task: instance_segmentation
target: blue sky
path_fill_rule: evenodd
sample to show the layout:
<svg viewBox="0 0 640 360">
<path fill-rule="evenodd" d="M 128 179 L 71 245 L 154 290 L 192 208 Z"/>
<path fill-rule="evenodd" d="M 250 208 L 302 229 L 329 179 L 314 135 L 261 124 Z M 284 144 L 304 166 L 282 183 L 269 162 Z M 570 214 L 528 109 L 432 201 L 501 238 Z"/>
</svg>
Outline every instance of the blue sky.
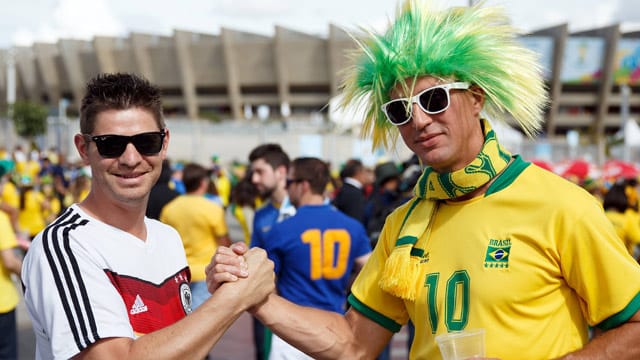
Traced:
<svg viewBox="0 0 640 360">
<path fill-rule="evenodd" d="M 31 45 L 34 41 L 45 42 L 55 42 L 59 37 L 85 39 L 91 39 L 94 35 L 125 36 L 131 32 L 139 32 L 169 35 L 175 29 L 217 34 L 224 27 L 269 35 L 273 34 L 275 24 L 312 34 L 326 35 L 329 23 L 352 29 L 359 25 L 371 28 L 383 28 L 389 17 L 393 17 L 397 3 L 393 0 L 172 0 L 0 0 L 1 15 L 0 20 L 0 48 L 6 48 L 16 45 Z M 486 0 L 488 4 L 504 6 L 516 25 L 526 31 L 530 31 L 568 22 L 570 32 L 604 26 L 619 22 L 623 24 L 623 29 L 640 29 L 640 8 L 636 0 Z M 469 0 L 440 0 L 439 3 L 450 5 L 468 5 Z"/>
</svg>

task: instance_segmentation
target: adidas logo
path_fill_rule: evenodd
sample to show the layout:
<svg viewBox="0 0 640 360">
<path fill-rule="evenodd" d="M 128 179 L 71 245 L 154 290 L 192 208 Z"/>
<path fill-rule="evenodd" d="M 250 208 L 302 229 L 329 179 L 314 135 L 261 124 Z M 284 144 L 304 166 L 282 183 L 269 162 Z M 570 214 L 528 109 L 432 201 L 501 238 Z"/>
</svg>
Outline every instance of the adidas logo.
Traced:
<svg viewBox="0 0 640 360">
<path fill-rule="evenodd" d="M 130 314 L 133 315 L 141 313 L 148 311 L 147 307 L 142 300 L 139 294 L 136 297 L 135 301 L 132 306 L 130 310 Z"/>
</svg>

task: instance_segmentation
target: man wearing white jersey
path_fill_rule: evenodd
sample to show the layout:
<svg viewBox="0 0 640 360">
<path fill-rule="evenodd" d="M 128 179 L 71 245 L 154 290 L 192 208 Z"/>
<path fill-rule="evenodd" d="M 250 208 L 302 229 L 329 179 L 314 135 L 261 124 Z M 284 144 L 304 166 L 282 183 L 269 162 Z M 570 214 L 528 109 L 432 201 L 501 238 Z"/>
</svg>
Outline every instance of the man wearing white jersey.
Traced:
<svg viewBox="0 0 640 360">
<path fill-rule="evenodd" d="M 74 142 L 84 164 L 92 167 L 92 189 L 84 201 L 73 205 L 36 237 L 24 261 L 22 276 L 26 305 L 32 320 L 37 342 L 36 359 L 83 359 L 204 358 L 223 333 L 242 312 L 262 300 L 273 288 L 273 269 L 262 250 L 254 249 L 247 257 L 249 268 L 261 274 L 241 292 L 228 287 L 214 295 L 191 314 L 190 273 L 179 235 L 173 228 L 144 216 L 150 191 L 159 176 L 162 162 L 166 157 L 170 135 L 163 118 L 159 90 L 146 80 L 131 74 L 102 74 L 90 81 L 81 107 L 80 134 L 75 135 Z M 266 265 L 264 270 L 259 270 L 257 264 Z"/>
</svg>

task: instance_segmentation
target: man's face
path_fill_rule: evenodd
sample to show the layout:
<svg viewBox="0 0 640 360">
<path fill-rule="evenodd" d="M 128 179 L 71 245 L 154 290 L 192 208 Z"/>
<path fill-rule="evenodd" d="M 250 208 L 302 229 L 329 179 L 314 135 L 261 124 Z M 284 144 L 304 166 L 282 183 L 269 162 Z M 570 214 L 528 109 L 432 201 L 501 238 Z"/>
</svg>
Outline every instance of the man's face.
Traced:
<svg viewBox="0 0 640 360">
<path fill-rule="evenodd" d="M 429 165 L 439 172 L 449 172 L 463 168 L 473 160 L 480 150 L 484 141 L 484 137 L 479 120 L 479 116 L 483 103 L 483 95 L 474 95 L 468 90 L 450 90 L 450 104 L 448 109 L 443 112 L 431 115 L 426 113 L 416 104 L 412 105 L 412 119 L 405 124 L 399 126 L 400 133 L 406 145 L 421 159 L 423 164 Z M 428 88 L 444 83 L 436 78 L 425 76 L 417 79 L 411 97 Z M 406 96 L 397 88 L 392 97 L 397 98 Z"/>
<path fill-rule="evenodd" d="M 283 176 L 287 175 L 286 174 L 283 166 L 275 169 L 263 159 L 256 159 L 251 164 L 252 177 L 251 178 L 252 183 L 256 186 L 260 194 L 264 198 L 270 198 L 274 192 L 280 187 L 283 182 Z"/>
<path fill-rule="evenodd" d="M 162 162 L 165 158 L 169 139 L 168 130 L 159 153 L 151 155 L 142 155 L 131 142 L 127 144 L 123 153 L 116 157 L 104 157 L 99 154 L 96 143 L 80 135 L 75 135 L 76 146 L 85 164 L 91 165 L 92 175 L 92 195 L 100 201 L 133 205 L 147 200 L 150 190 L 157 180 L 161 172 Z M 160 131 L 151 113 L 140 108 L 132 108 L 124 110 L 110 110 L 97 114 L 94 131 L 91 136 L 112 134 L 130 136 L 143 133 Z"/>
<path fill-rule="evenodd" d="M 295 168 L 291 167 L 289 171 L 288 179 L 289 179 L 287 187 L 287 192 L 289 200 L 294 207 L 298 208 L 301 204 L 300 202 L 302 195 L 303 188 L 302 187 L 302 182 L 297 181 L 298 178 L 295 172 Z"/>
</svg>

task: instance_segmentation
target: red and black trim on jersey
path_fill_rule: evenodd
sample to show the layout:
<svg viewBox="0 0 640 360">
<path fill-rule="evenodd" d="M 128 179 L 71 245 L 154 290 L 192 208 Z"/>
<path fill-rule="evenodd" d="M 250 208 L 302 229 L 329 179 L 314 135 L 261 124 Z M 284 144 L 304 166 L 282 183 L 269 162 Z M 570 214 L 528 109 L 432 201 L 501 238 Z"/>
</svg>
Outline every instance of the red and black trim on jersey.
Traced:
<svg viewBox="0 0 640 360">
<path fill-rule="evenodd" d="M 190 276 L 189 268 L 185 267 L 159 284 L 155 284 L 141 279 L 125 275 L 118 274 L 105 268 L 106 274 L 122 298 L 128 311 L 129 320 L 136 335 L 144 335 L 172 324 L 181 319 L 191 312 L 191 294 L 189 286 Z"/>
</svg>

